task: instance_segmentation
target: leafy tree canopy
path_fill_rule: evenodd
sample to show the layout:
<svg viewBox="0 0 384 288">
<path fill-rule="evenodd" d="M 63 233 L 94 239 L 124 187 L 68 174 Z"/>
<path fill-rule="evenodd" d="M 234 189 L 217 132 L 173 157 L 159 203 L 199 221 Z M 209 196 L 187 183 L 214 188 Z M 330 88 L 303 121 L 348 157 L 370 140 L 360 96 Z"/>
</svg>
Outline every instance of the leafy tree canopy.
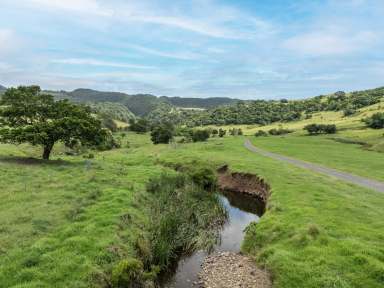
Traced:
<svg viewBox="0 0 384 288">
<path fill-rule="evenodd" d="M 101 128 L 101 122 L 93 117 L 89 108 L 70 103 L 66 100 L 55 101 L 52 95 L 42 94 L 39 86 L 19 86 L 21 87 L 8 89 L 4 94 L 0 102 L 0 142 L 18 144 L 27 142 L 33 145 L 41 145 L 43 148 L 43 159 L 49 159 L 53 147 L 56 142 L 60 141 L 64 142 L 67 146 L 72 147 L 79 143 L 83 145 L 98 145 L 102 144 L 108 135 L 107 131 Z"/>
</svg>

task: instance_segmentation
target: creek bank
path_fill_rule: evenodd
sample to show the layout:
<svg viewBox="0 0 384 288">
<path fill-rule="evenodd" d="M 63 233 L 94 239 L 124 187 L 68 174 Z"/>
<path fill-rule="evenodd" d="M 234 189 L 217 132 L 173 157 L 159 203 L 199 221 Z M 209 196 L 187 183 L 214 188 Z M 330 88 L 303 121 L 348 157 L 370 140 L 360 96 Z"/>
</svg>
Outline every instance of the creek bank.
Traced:
<svg viewBox="0 0 384 288">
<path fill-rule="evenodd" d="M 220 190 L 224 191 L 228 191 L 245 194 L 258 198 L 265 206 L 267 202 L 270 195 L 270 186 L 261 178 L 256 175 L 248 173 L 236 172 L 231 172 L 226 164 L 217 170 L 218 176 L 218 186 Z"/>
<path fill-rule="evenodd" d="M 269 288 L 272 286 L 268 272 L 256 267 L 254 261 L 250 258 L 241 254 L 232 252 L 219 252 L 211 255 L 206 258 L 202 266 L 202 269 L 199 275 L 200 280 L 198 284 L 200 287 L 211 288 L 241 287 L 264 288 Z"/>
</svg>

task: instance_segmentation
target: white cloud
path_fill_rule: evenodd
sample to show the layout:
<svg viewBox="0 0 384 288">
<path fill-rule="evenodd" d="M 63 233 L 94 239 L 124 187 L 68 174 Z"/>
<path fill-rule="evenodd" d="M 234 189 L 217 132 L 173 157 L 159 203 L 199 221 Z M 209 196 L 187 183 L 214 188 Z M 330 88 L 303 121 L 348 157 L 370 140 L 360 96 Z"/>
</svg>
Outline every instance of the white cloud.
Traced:
<svg viewBox="0 0 384 288">
<path fill-rule="evenodd" d="M 27 0 L 32 4 L 36 5 L 39 8 L 44 7 L 56 10 L 63 10 L 81 13 L 92 14 L 102 16 L 112 16 L 114 11 L 101 6 L 98 1 L 94 0 Z"/>
<path fill-rule="evenodd" d="M 307 55 L 318 56 L 323 56 L 347 54 L 369 47 L 377 38 L 376 34 L 370 31 L 366 31 L 351 33 L 341 33 L 330 31 L 321 31 L 317 32 L 313 32 L 292 37 L 284 42 L 283 46 L 295 52 Z"/>
<path fill-rule="evenodd" d="M 143 69 L 153 69 L 154 67 L 152 66 L 140 65 L 123 63 L 119 62 L 113 62 L 94 59 L 86 58 L 66 58 L 64 59 L 55 59 L 50 61 L 53 63 L 62 64 L 73 65 L 77 65 L 98 66 L 111 67 L 120 68 L 124 68 Z"/>
<path fill-rule="evenodd" d="M 162 57 L 169 58 L 184 60 L 192 60 L 197 59 L 201 57 L 199 54 L 190 52 L 166 52 L 155 49 L 150 48 L 138 45 L 130 44 L 132 45 L 125 45 L 128 47 L 137 50 L 137 51 L 153 55 Z"/>
<path fill-rule="evenodd" d="M 7 55 L 13 52 L 17 49 L 19 44 L 20 44 L 20 41 L 13 31 L 9 29 L 1 29 L 0 27 L 0 57 L 6 56 Z"/>
</svg>

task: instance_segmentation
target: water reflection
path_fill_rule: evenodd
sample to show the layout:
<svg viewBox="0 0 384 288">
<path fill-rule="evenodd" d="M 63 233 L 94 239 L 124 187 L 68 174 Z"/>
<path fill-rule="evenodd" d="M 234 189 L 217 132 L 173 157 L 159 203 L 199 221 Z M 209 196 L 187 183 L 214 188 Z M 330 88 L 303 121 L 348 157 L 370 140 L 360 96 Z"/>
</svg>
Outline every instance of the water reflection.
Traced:
<svg viewBox="0 0 384 288">
<path fill-rule="evenodd" d="M 219 194 L 220 199 L 228 212 L 228 222 L 224 225 L 220 234 L 220 238 L 217 245 L 215 246 L 214 251 L 227 251 L 236 252 L 240 251 L 241 243 L 244 237 L 244 229 L 252 222 L 257 222 L 264 211 L 264 206 L 262 202 L 248 195 L 231 192 L 223 192 Z M 172 288 L 180 288 L 193 287 L 198 281 L 198 273 L 200 272 L 201 266 L 207 254 L 203 251 L 198 251 L 191 255 L 183 258 L 179 262 L 175 273 L 171 280 L 163 287 Z"/>
</svg>

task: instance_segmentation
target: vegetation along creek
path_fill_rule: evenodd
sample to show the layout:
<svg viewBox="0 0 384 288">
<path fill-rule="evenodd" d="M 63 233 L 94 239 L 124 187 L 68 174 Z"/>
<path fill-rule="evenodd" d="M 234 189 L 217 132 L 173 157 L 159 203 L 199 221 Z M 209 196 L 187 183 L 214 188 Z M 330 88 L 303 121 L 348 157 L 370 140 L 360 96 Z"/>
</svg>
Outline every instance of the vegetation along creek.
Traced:
<svg viewBox="0 0 384 288">
<path fill-rule="evenodd" d="M 171 288 L 196 287 L 206 287 L 205 282 L 213 282 L 218 283 L 216 279 L 209 279 L 213 277 L 223 277 L 218 270 L 218 275 L 208 274 L 203 267 L 215 262 L 228 261 L 221 256 L 235 255 L 240 253 L 241 245 L 247 226 L 253 222 L 258 222 L 265 209 L 265 190 L 259 188 L 267 186 L 260 179 L 253 175 L 238 173 L 229 173 L 227 165 L 219 169 L 218 188 L 213 192 L 218 198 L 219 203 L 224 207 L 227 213 L 227 217 L 225 222 L 218 230 L 216 242 L 210 249 L 200 249 L 189 254 L 183 255 L 163 280 L 162 287 Z M 243 266 L 237 258 L 238 266 Z M 229 263 L 222 263 L 223 267 L 229 265 Z M 249 264 L 253 267 L 253 262 Z"/>
</svg>

